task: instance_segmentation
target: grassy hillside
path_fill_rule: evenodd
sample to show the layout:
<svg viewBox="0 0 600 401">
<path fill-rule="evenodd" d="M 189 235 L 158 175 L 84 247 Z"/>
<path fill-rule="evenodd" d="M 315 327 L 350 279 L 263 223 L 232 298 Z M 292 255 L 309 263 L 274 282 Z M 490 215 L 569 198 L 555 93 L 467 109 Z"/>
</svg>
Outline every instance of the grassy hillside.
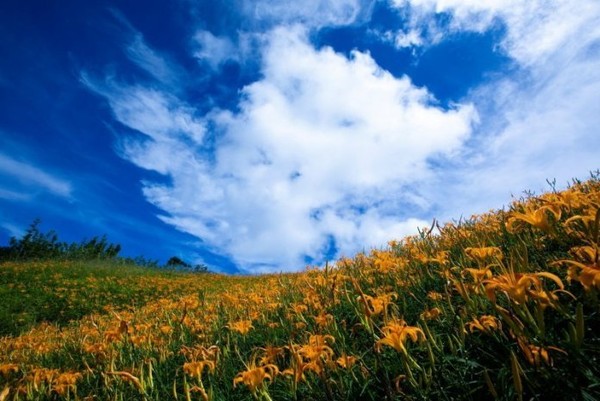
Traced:
<svg viewBox="0 0 600 401">
<path fill-rule="evenodd" d="M 112 309 L 134 309 L 151 301 L 172 296 L 180 296 L 184 288 L 198 288 L 199 282 L 195 276 L 173 272 L 163 269 L 150 269 L 128 264 L 115 264 L 115 260 L 79 261 L 60 261 L 45 260 L 29 262 L 5 262 L 0 269 L 0 335 L 17 335 L 41 322 L 54 323 L 62 326 L 95 312 Z M 220 288 L 213 279 L 213 285 L 206 285 L 207 289 Z"/>
<path fill-rule="evenodd" d="M 254 277 L 178 274 L 99 265 L 55 263 L 13 263 L 0 265 L 0 288 L 10 301 L 0 307 L 0 325 L 11 336 L 0 339 L 0 401 L 72 399 L 91 400 L 359 400 L 463 400 L 496 399 L 504 400 L 557 399 L 589 400 L 600 399 L 600 266 L 599 262 L 600 180 L 596 177 L 563 191 L 524 199 L 502 210 L 422 231 L 420 235 L 390 242 L 387 247 L 337 261 L 334 265 L 299 273 Z M 62 308 L 47 306 L 56 299 Z"/>
</svg>

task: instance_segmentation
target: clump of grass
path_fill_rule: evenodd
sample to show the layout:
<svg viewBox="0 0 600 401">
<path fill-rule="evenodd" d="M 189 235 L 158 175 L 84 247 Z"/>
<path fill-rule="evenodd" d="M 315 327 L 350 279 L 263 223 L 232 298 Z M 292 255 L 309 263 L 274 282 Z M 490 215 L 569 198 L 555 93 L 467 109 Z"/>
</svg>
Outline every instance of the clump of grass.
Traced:
<svg viewBox="0 0 600 401">
<path fill-rule="evenodd" d="M 25 333 L 0 340 L 0 400 L 102 399 L 269 400 L 441 399 L 452 400 L 503 399 L 596 399 L 600 397 L 600 326 L 598 294 L 600 287 L 600 180 L 595 176 L 585 182 L 576 182 L 567 190 L 523 198 L 506 209 L 423 230 L 419 235 L 390 242 L 387 247 L 340 260 L 322 269 L 312 268 L 303 273 L 252 277 L 135 275 L 114 279 L 117 288 L 153 289 L 147 298 L 133 291 L 128 303 L 117 297 L 103 305 L 110 313 L 99 314 L 92 300 L 100 287 L 85 287 L 82 280 L 74 281 L 73 289 L 81 285 L 87 295 L 76 301 L 95 311 L 63 328 L 53 325 L 38 325 Z M 39 280 L 49 288 L 67 288 L 70 279 L 61 274 L 61 264 L 49 265 Z M 33 274 L 34 265 L 2 265 L 0 271 L 14 269 Z"/>
</svg>

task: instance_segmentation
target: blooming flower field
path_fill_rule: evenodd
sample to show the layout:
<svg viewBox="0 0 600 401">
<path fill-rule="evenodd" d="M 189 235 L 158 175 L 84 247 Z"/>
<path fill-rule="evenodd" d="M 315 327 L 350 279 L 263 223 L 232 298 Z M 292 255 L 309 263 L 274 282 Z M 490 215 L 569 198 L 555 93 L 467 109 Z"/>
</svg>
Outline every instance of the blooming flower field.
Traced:
<svg viewBox="0 0 600 401">
<path fill-rule="evenodd" d="M 569 189 L 515 201 L 507 210 L 490 212 L 458 223 L 435 224 L 412 237 L 390 242 L 386 247 L 340 260 L 323 268 L 308 268 L 304 273 L 243 277 L 142 271 L 126 267 L 94 266 L 66 262 L 8 263 L 0 265 L 0 295 L 19 298 L 21 306 L 11 302 L 13 310 L 0 309 L 0 323 L 6 336 L 0 339 L 0 400 L 372 400 L 463 400 L 496 399 L 504 400 L 557 399 L 588 400 L 600 398 L 600 180 L 596 176 L 585 182 L 575 182 Z M 42 313 L 59 300 L 62 309 Z"/>
</svg>

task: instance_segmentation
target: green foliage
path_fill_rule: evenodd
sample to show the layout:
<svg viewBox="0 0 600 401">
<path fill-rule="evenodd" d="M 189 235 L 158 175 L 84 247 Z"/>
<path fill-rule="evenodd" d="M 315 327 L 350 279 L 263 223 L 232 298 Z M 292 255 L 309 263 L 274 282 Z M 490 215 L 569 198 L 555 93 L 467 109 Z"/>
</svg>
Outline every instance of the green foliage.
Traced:
<svg viewBox="0 0 600 401">
<path fill-rule="evenodd" d="M 115 264 L 128 265 L 133 265 L 146 268 L 155 269 L 161 268 L 158 260 L 152 259 L 147 258 L 143 256 L 132 257 L 119 257 L 114 260 Z"/>
<path fill-rule="evenodd" d="M 65 260 L 79 261 L 102 260 L 112 260 L 115 265 L 134 265 L 149 268 L 160 268 L 161 266 L 158 260 L 150 259 L 143 256 L 131 257 L 120 257 L 121 245 L 109 243 L 105 235 L 76 243 L 61 242 L 56 231 L 41 232 L 40 228 L 41 220 L 35 219 L 21 238 L 12 237 L 9 241 L 9 246 L 0 247 L 0 261 Z M 175 256 L 169 259 L 163 268 L 174 270 L 201 273 L 208 273 L 208 267 L 203 264 L 192 265 Z"/>
<path fill-rule="evenodd" d="M 191 265 L 183 260 L 176 256 L 172 256 L 168 261 L 167 260 L 166 267 L 178 269 L 176 268 L 191 268 Z"/>
<path fill-rule="evenodd" d="M 208 271 L 208 267 L 204 264 L 200 264 L 192 265 L 183 260 L 176 256 L 172 256 L 167 262 L 165 266 L 167 268 L 177 270 L 189 271 L 197 273 L 204 273 Z"/>
<path fill-rule="evenodd" d="M 77 260 L 108 259 L 116 258 L 121 250 L 120 244 L 112 244 L 108 242 L 106 236 L 99 237 L 95 237 L 89 240 L 85 240 L 80 243 L 72 243 L 60 242 L 57 234 L 53 229 L 45 233 L 41 231 L 39 227 L 41 220 L 36 218 L 26 231 L 22 238 L 18 239 L 14 237 L 10 239 L 8 247 L 3 247 L 0 252 L 0 261 L 5 260 L 21 261 L 26 260 L 52 260 L 50 259 Z"/>
</svg>

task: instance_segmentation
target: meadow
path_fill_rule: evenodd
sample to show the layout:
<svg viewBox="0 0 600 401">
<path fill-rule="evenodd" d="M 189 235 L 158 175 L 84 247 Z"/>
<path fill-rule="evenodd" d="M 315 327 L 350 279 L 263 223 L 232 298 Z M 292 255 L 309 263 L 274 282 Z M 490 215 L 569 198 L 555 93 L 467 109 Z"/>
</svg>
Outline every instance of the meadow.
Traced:
<svg viewBox="0 0 600 401">
<path fill-rule="evenodd" d="M 413 236 L 391 241 L 385 246 L 319 267 L 308 267 L 303 273 L 242 276 L 172 272 L 113 264 L 109 261 L 21 261 L 0 263 L 0 400 L 390 400 L 600 400 L 600 258 L 600 179 L 598 173 L 586 181 L 574 181 L 568 189 L 523 197 L 504 208 L 457 222 L 435 223 Z"/>
</svg>

